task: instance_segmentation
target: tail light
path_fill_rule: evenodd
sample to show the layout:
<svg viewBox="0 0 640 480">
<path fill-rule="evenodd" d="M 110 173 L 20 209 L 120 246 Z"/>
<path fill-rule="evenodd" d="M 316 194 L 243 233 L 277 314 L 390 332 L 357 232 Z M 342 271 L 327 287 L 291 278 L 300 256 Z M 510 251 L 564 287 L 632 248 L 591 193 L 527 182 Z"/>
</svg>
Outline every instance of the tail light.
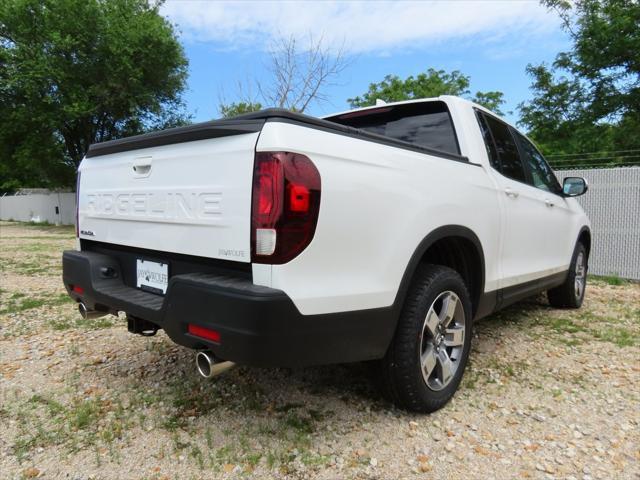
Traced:
<svg viewBox="0 0 640 480">
<path fill-rule="evenodd" d="M 285 152 L 257 152 L 255 160 L 253 182 L 252 215 L 252 261 L 256 263 L 281 264 L 288 262 L 302 252 L 310 243 L 314 235 L 319 212 L 321 187 L 320 175 L 312 161 L 304 155 Z"/>
<path fill-rule="evenodd" d="M 79 238 L 79 212 L 80 190 L 80 186 L 81 172 L 79 171 L 77 172 L 76 193 L 76 208 L 75 212 L 76 228 L 76 238 Z"/>
</svg>

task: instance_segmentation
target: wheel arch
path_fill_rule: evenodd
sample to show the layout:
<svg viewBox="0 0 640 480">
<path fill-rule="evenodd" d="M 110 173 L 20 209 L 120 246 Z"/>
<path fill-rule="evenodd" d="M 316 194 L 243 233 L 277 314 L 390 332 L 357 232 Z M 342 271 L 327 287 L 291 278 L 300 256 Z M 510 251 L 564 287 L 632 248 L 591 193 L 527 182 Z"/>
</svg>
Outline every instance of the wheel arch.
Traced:
<svg viewBox="0 0 640 480">
<path fill-rule="evenodd" d="M 408 289 L 420 264 L 425 263 L 433 263 L 450 267 L 459 272 L 470 291 L 474 317 L 477 312 L 484 289 L 485 281 L 485 259 L 482 245 L 477 235 L 467 227 L 459 225 L 446 225 L 437 228 L 424 237 L 416 248 L 407 265 L 400 284 L 394 303 L 394 321 L 397 323 Z"/>
<path fill-rule="evenodd" d="M 588 226 L 584 226 L 580 229 L 576 243 L 582 243 L 585 247 L 587 255 L 587 259 L 589 258 L 590 254 L 592 237 L 590 228 Z"/>
</svg>

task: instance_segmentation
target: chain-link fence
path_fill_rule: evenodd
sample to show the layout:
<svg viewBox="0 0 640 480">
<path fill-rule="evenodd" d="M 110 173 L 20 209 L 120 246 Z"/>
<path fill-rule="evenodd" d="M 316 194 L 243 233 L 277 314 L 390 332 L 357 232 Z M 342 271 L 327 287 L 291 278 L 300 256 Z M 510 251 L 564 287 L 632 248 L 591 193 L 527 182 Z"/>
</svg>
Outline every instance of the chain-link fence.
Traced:
<svg viewBox="0 0 640 480">
<path fill-rule="evenodd" d="M 561 182 L 564 177 L 573 176 L 585 177 L 589 184 L 589 191 L 577 199 L 584 209 L 592 222 L 592 247 L 589 265 L 590 273 L 602 275 L 617 275 L 624 278 L 640 280 L 640 167 L 582 169 L 560 170 L 555 173 Z"/>
<path fill-rule="evenodd" d="M 544 156 L 554 169 L 567 169 L 574 170 L 586 168 L 606 168 L 623 167 L 640 166 L 640 149 L 637 148 L 633 149 L 574 153 L 549 154 Z"/>
</svg>

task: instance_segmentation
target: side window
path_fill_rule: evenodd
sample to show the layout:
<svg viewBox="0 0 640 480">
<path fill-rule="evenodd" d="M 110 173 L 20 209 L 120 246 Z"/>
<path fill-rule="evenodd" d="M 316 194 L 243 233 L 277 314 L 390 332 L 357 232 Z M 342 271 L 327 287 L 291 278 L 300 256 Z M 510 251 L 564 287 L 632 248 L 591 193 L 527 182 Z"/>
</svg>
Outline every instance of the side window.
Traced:
<svg viewBox="0 0 640 480">
<path fill-rule="evenodd" d="M 538 188 L 555 193 L 559 193 L 561 189 L 559 184 L 551 168 L 534 145 L 518 132 L 514 132 L 520 146 L 525 167 L 529 171 L 531 180 L 529 183 Z"/>
<path fill-rule="evenodd" d="M 501 172 L 501 169 L 498 157 L 491 133 L 487 124 L 484 116 L 478 111 L 476 111 L 476 115 L 480 128 L 484 141 L 490 163 L 493 168 Z"/>
<path fill-rule="evenodd" d="M 495 146 L 501 167 L 500 172 L 507 177 L 522 182 L 526 182 L 526 178 L 524 170 L 515 141 L 509 130 L 508 126 L 490 116 L 483 115 L 486 121 L 493 138 Z"/>
</svg>

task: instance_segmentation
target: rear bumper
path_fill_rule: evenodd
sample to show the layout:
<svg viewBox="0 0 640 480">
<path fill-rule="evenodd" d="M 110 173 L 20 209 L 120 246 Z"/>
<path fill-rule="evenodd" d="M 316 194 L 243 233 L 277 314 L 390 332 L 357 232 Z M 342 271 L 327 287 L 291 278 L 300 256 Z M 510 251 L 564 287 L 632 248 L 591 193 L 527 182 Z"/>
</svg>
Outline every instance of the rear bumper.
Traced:
<svg viewBox="0 0 640 480">
<path fill-rule="evenodd" d="M 378 309 L 317 315 L 302 315 L 285 292 L 253 284 L 250 279 L 209 273 L 192 273 L 171 276 L 165 297 L 124 285 L 119 259 L 104 254 L 82 251 L 64 251 L 63 256 L 63 281 L 71 297 L 92 309 L 114 312 L 121 311 L 155 324 L 164 330 L 175 343 L 194 349 L 211 349 L 218 358 L 248 365 L 290 367 L 369 360 L 384 357 L 395 326 L 391 307 Z M 218 331 L 221 335 L 219 344 L 187 333 L 189 323 Z M 82 295 L 72 291 L 73 284 L 82 287 Z M 109 276 L 105 274 L 110 267 Z"/>
</svg>

